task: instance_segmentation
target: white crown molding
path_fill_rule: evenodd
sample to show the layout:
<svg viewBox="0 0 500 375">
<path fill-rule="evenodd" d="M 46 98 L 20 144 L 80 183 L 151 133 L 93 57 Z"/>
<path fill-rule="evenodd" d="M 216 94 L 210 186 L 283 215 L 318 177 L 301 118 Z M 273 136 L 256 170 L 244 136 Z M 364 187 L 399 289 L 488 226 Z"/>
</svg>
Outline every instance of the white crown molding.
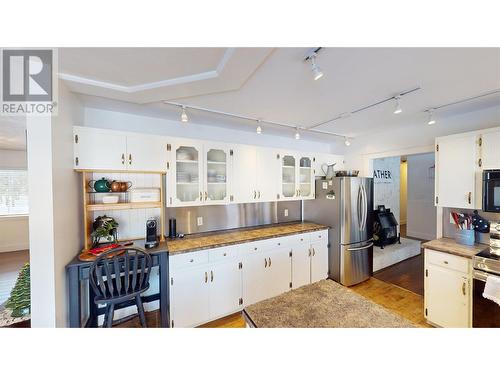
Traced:
<svg viewBox="0 0 500 375">
<path fill-rule="evenodd" d="M 130 86 L 121 85 L 82 77 L 68 73 L 60 73 L 59 77 L 72 92 L 141 104 L 205 95 L 240 89 L 252 74 L 256 71 L 272 52 L 275 48 L 227 48 L 214 70 L 166 80 Z"/>
<path fill-rule="evenodd" d="M 235 48 L 228 48 L 223 55 L 215 70 L 208 71 L 200 73 L 178 77 L 170 79 L 152 82 L 138 85 L 126 86 L 79 76 L 66 73 L 59 73 L 58 76 L 61 80 L 112 90 L 127 93 L 134 93 L 159 88 L 179 85 L 206 80 L 219 77 L 219 76 L 234 53 Z"/>
</svg>

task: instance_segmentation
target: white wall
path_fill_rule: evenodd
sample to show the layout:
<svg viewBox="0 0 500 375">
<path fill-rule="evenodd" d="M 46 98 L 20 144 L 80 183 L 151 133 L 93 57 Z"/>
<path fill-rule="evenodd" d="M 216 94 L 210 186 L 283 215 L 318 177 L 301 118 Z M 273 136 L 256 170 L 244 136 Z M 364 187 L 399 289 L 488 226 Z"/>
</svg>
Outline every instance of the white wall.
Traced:
<svg viewBox="0 0 500 375">
<path fill-rule="evenodd" d="M 374 192 L 374 209 L 376 209 L 378 205 L 385 205 L 386 210 L 388 207 L 394 215 L 399 225 L 400 209 L 400 157 L 391 157 L 389 158 L 383 158 L 374 160 L 373 164 Z M 378 170 L 382 174 L 376 173 Z"/>
<path fill-rule="evenodd" d="M 32 308 L 31 327 L 67 327 L 68 309 L 65 265 L 81 250 L 83 243 L 81 201 L 81 184 L 80 177 L 73 169 L 73 139 L 72 126 L 75 122 L 82 121 L 83 116 L 76 97 L 68 91 L 64 84 L 59 82 L 59 114 L 51 118 L 39 117 L 28 118 L 27 125 L 28 137 L 27 141 L 29 186 L 30 190 L 30 214 L 29 218 L 30 240 L 31 290 Z"/>
<path fill-rule="evenodd" d="M 407 223 L 407 161 L 401 162 L 400 167 L 400 211 L 399 224 L 402 225 Z"/>
<path fill-rule="evenodd" d="M 430 240 L 436 238 L 436 209 L 434 205 L 434 154 L 428 153 L 426 154 L 414 155 L 408 156 L 407 161 L 408 183 L 407 206 L 407 236 Z"/>
<path fill-rule="evenodd" d="M 22 250 L 28 249 L 29 245 L 28 218 L 27 216 L 0 217 L 0 252 L 4 252 Z M 0 150 L 0 169 L 26 170 L 27 166 L 26 151 L 22 150 Z"/>
<path fill-rule="evenodd" d="M 313 151 L 319 153 L 333 153 L 331 137 L 325 137 L 325 142 L 315 142 L 302 139 L 298 141 L 290 137 L 280 137 L 263 133 L 261 135 L 251 132 L 230 129 L 197 124 L 190 122 L 186 124 L 182 122 L 121 112 L 111 111 L 93 108 L 85 108 L 84 113 L 84 119 L 83 123 L 76 123 L 72 125 L 88 126 L 92 127 L 135 132 L 199 139 L 232 143 L 247 144 L 304 151 Z"/>
</svg>

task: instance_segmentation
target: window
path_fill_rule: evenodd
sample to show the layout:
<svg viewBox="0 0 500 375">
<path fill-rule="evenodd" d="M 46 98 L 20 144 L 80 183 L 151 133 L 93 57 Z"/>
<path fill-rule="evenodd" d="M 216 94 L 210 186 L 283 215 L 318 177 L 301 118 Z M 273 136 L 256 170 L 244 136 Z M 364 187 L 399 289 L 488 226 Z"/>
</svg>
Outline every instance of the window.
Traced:
<svg viewBox="0 0 500 375">
<path fill-rule="evenodd" d="M 28 201 L 28 191 L 27 170 L 0 170 L 0 216 L 11 215 L 22 215 L 28 214 L 29 210 Z"/>
</svg>

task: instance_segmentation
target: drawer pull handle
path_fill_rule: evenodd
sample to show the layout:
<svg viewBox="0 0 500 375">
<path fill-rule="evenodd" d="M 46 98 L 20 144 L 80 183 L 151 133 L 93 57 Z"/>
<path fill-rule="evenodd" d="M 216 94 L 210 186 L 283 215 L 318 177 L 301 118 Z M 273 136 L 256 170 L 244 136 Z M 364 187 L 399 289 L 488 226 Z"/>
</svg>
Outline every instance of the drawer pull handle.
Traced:
<svg viewBox="0 0 500 375">
<path fill-rule="evenodd" d="M 308 255 L 310 258 L 311 254 L 311 248 L 309 248 Z"/>
<path fill-rule="evenodd" d="M 210 281 L 213 282 L 214 278 L 213 271 L 210 271 L 211 276 Z"/>
<path fill-rule="evenodd" d="M 278 246 L 282 245 L 280 244 L 282 243 L 278 243 Z"/>
<path fill-rule="evenodd" d="M 267 268 L 267 258 L 265 258 L 265 268 Z"/>
<path fill-rule="evenodd" d="M 254 250 L 255 252 L 257 249 L 257 247 L 255 247 Z"/>
<path fill-rule="evenodd" d="M 448 261 L 444 261 L 444 264 L 448 264 Z"/>
<path fill-rule="evenodd" d="M 303 238 L 301 238 L 300 241 L 303 241 Z"/>
<path fill-rule="evenodd" d="M 208 279 L 208 275 L 206 271 L 205 273 L 205 283 L 207 283 Z"/>
</svg>

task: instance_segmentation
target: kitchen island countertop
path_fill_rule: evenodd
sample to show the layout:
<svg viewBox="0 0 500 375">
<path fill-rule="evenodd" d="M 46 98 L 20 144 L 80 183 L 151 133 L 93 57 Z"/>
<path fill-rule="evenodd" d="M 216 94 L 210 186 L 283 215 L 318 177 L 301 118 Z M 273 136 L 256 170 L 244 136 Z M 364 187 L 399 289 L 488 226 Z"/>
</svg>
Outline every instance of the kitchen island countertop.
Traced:
<svg viewBox="0 0 500 375">
<path fill-rule="evenodd" d="M 454 255 L 470 258 L 489 247 L 489 246 L 485 244 L 477 243 L 472 246 L 463 245 L 458 243 L 452 238 L 447 238 L 443 237 L 443 238 L 436 239 L 422 244 L 422 247 L 432 250 L 448 253 Z"/>
<path fill-rule="evenodd" d="M 170 256 L 196 251 L 203 250 L 261 240 L 285 236 L 328 229 L 330 227 L 323 225 L 310 222 L 290 222 L 292 223 L 274 224 L 243 228 L 191 235 L 187 235 L 181 239 L 167 239 L 166 244 Z"/>
</svg>

